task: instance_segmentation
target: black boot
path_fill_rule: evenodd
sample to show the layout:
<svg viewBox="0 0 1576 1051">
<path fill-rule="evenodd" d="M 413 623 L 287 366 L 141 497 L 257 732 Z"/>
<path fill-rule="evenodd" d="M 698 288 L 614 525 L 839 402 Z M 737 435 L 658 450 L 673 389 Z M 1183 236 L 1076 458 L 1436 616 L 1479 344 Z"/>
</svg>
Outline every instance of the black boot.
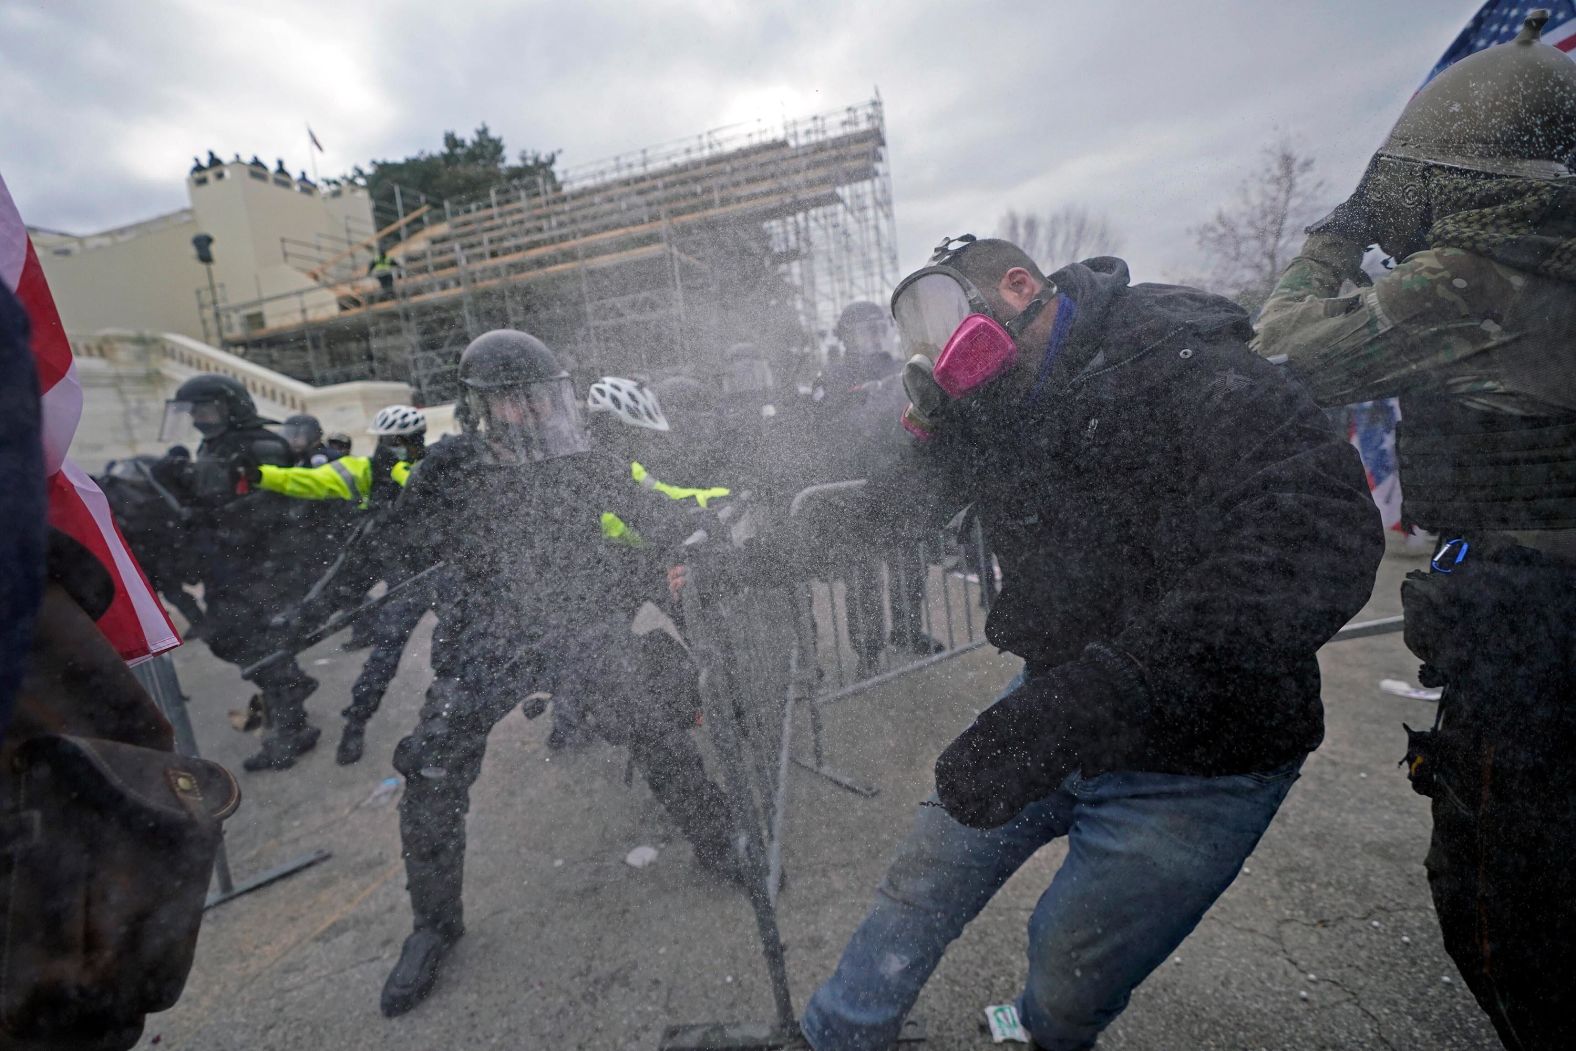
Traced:
<svg viewBox="0 0 1576 1051">
<path fill-rule="evenodd" d="M 668 733 L 648 739 L 631 741 L 631 756 L 655 795 L 678 825 L 693 847 L 697 863 L 707 872 L 742 886 L 748 878 L 743 853 L 733 829 L 729 801 L 724 792 L 706 777 L 700 755 L 687 735 Z"/>
<path fill-rule="evenodd" d="M 338 765 L 345 766 L 354 764 L 362 758 L 364 750 L 365 721 L 347 717 L 336 752 L 335 760 Z"/>
<path fill-rule="evenodd" d="M 289 730 L 274 729 L 266 735 L 259 752 L 243 760 L 242 765 L 245 770 L 253 772 L 265 770 L 282 770 L 293 766 L 298 757 L 314 748 L 320 736 L 320 731 L 317 727 L 305 726 Z"/>
<path fill-rule="evenodd" d="M 386 980 L 381 996 L 381 1010 L 384 1015 L 391 1018 L 408 1012 L 428 996 L 437 981 L 442 963 L 451 948 L 463 933 L 463 927 L 452 929 L 426 927 L 417 929 L 405 940 L 399 960 Z"/>
<path fill-rule="evenodd" d="M 270 728 L 265 735 L 261 751 L 243 761 L 243 768 L 249 771 L 280 770 L 292 766 L 298 757 L 315 747 L 321 731 L 308 725 L 304 701 L 317 687 L 317 681 L 303 674 L 288 681 L 268 684 L 264 689 L 263 698 Z"/>
</svg>

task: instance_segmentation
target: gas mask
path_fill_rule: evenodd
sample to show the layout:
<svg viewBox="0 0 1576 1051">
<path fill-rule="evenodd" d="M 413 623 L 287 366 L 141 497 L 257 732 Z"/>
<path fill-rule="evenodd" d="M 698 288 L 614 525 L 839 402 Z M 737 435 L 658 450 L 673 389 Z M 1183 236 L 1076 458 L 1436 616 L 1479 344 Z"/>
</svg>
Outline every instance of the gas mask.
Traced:
<svg viewBox="0 0 1576 1051">
<path fill-rule="evenodd" d="M 906 361 L 902 381 L 911 401 L 903 416 L 903 426 L 921 440 L 929 439 L 936 425 L 959 403 L 974 398 L 1014 367 L 1019 359 L 1018 336 L 1037 317 L 1057 291 L 1049 282 L 1019 314 L 1005 321 L 999 320 L 983 294 L 960 272 L 948 265 L 975 240 L 971 235 L 942 242 L 932 259 L 932 264 L 903 279 L 892 296 L 892 309 Z"/>
</svg>

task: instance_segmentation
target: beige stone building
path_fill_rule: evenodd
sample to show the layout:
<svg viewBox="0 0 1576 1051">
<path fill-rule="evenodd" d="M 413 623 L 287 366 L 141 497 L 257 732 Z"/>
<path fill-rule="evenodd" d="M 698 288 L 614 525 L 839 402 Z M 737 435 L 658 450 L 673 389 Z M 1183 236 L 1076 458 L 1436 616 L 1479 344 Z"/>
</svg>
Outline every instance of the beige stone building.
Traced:
<svg viewBox="0 0 1576 1051">
<path fill-rule="evenodd" d="M 67 330 L 77 336 L 109 329 L 174 333 L 216 344 L 243 335 L 242 329 L 259 329 L 336 314 L 336 296 L 313 275 L 323 263 L 337 259 L 340 269 L 371 258 L 370 240 L 375 234 L 371 201 L 362 187 L 340 186 L 327 191 L 277 170 L 237 161 L 190 172 L 186 180 L 190 207 L 123 227 L 82 236 L 34 228 L 31 235 Z M 213 296 L 206 268 L 198 262 L 192 240 L 199 233 L 211 236 Z M 245 314 L 223 309 L 226 305 L 266 300 Z M 227 331 L 214 331 L 218 315 Z"/>
</svg>

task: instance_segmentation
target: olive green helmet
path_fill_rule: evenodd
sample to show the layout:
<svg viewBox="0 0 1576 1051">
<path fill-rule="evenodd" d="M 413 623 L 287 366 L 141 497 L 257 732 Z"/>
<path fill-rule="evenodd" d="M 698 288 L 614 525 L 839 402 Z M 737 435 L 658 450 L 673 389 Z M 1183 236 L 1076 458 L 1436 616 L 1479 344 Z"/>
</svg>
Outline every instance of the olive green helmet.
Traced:
<svg viewBox="0 0 1576 1051">
<path fill-rule="evenodd" d="M 1548 10 L 1533 10 L 1516 38 L 1461 59 L 1436 76 L 1410 100 L 1378 156 L 1504 175 L 1547 179 L 1571 176 L 1571 160 L 1576 151 L 1576 62 L 1539 38 L 1549 18 Z"/>
</svg>

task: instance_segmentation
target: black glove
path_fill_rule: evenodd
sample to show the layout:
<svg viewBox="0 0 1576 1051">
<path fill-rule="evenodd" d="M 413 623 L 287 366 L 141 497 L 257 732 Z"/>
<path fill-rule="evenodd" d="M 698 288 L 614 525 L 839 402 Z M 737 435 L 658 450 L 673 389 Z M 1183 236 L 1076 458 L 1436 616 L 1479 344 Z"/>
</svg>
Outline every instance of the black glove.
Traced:
<svg viewBox="0 0 1576 1051">
<path fill-rule="evenodd" d="M 1374 158 L 1351 195 L 1327 215 L 1306 228 L 1308 235 L 1324 235 L 1338 238 L 1365 248 L 1379 240 L 1379 225 L 1370 198 L 1369 187 L 1377 169 L 1378 159 Z"/>
<path fill-rule="evenodd" d="M 1359 192 L 1338 205 L 1327 215 L 1306 228 L 1307 234 L 1331 236 L 1366 248 L 1377 241 L 1377 225 L 1369 207 Z"/>
<path fill-rule="evenodd" d="M 370 459 L 371 492 L 374 506 L 383 507 L 390 505 L 399 494 L 400 485 L 392 479 L 392 469 L 401 459 L 392 447 L 380 443 L 375 449 Z"/>
<path fill-rule="evenodd" d="M 1119 692 L 1111 679 L 1093 659 L 1067 663 L 1030 679 L 982 713 L 941 755 L 934 766 L 937 793 L 948 814 L 963 825 L 984 830 L 1001 826 L 1017 816 L 1024 808 L 1054 791 L 1080 766 L 1092 730 L 1102 721 L 1123 718 L 1116 710 Z"/>
<path fill-rule="evenodd" d="M 1472 653 L 1454 644 L 1460 627 L 1460 613 L 1452 603 L 1452 583 L 1446 575 L 1412 570 L 1403 581 L 1401 591 L 1405 619 L 1403 628 L 1405 645 L 1430 669 L 1421 676 L 1438 685 L 1453 672 L 1460 672 L 1464 658 L 1469 661 Z"/>
<path fill-rule="evenodd" d="M 261 473 L 259 464 L 249 456 L 241 455 L 233 462 L 231 469 L 232 474 L 237 484 L 244 481 L 249 487 L 254 489 L 260 485 L 261 479 Z"/>
</svg>

